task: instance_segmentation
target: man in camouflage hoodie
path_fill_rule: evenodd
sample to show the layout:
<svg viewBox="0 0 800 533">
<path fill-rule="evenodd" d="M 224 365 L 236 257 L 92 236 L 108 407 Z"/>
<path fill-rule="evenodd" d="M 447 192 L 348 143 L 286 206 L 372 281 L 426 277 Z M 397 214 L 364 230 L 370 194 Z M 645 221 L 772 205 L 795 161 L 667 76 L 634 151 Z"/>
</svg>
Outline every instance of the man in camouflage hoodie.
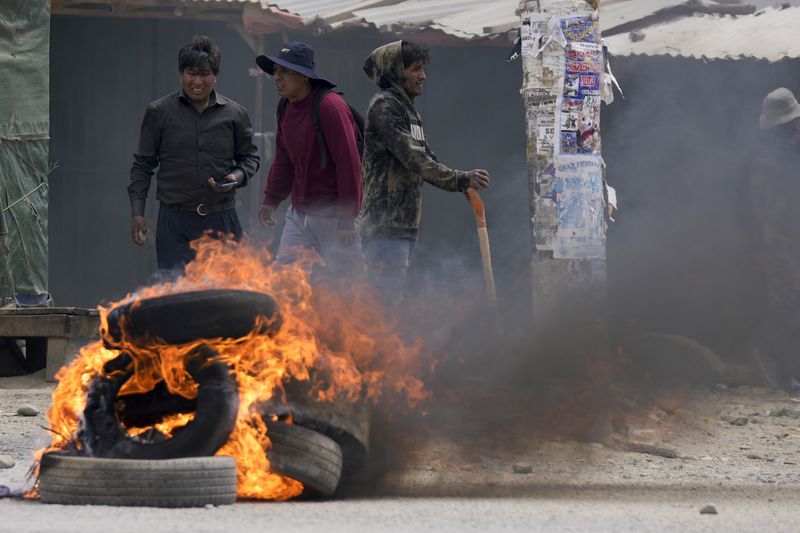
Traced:
<svg viewBox="0 0 800 533">
<path fill-rule="evenodd" d="M 448 167 L 439 161 L 426 142 L 421 118 L 414 106 L 414 99 L 421 94 L 426 77 L 424 67 L 429 61 L 429 50 L 408 41 L 397 41 L 378 48 L 367 58 L 363 69 L 381 90 L 371 99 L 366 118 L 364 154 L 362 169 L 364 196 L 360 225 L 363 251 L 370 273 L 391 302 L 400 302 L 406 273 L 416 241 L 422 208 L 422 184 L 426 181 L 443 190 L 454 192 L 464 191 L 468 186 L 483 191 L 490 183 L 489 173 L 484 170 L 459 171 Z"/>
</svg>

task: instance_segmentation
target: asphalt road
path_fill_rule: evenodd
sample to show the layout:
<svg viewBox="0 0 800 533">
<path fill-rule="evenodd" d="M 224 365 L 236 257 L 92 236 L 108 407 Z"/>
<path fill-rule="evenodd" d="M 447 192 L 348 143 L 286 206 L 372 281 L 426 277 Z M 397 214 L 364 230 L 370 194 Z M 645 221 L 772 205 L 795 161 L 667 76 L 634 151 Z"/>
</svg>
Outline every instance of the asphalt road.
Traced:
<svg viewBox="0 0 800 533">
<path fill-rule="evenodd" d="M 511 497 L 478 497 L 382 498 L 318 502 L 242 503 L 227 507 L 171 510 L 167 509 L 48 505 L 35 501 L 0 500 L 0 532 L 109 533 L 138 531 L 157 532 L 187 531 L 198 532 L 235 532 L 258 531 L 306 532 L 489 531 L 537 531 L 558 532 L 603 531 L 615 532 L 678 531 L 795 532 L 800 520 L 797 489 L 746 487 L 720 489 L 676 490 L 665 487 L 637 487 L 578 490 L 555 486 L 551 489 L 539 488 L 534 495 Z M 719 511 L 717 515 L 700 514 L 700 508 L 712 501 Z"/>
<path fill-rule="evenodd" d="M 699 390 L 684 397 L 687 410 L 676 409 L 672 415 L 660 413 L 645 426 L 638 420 L 631 420 L 632 432 L 653 432 L 659 437 L 654 443 L 679 449 L 681 457 L 673 459 L 618 450 L 596 443 L 564 441 L 533 442 L 523 434 L 512 440 L 510 432 L 500 434 L 502 440 L 490 440 L 486 432 L 473 431 L 475 439 L 437 437 L 418 442 L 413 452 L 394 456 L 394 467 L 382 477 L 353 487 L 348 498 L 319 502 L 246 502 L 218 508 L 170 509 L 48 505 L 37 501 L 0 499 L 0 532 L 94 533 L 187 531 L 194 532 L 289 532 L 490 531 L 562 532 L 585 531 L 639 532 L 653 531 L 800 532 L 800 437 L 796 418 L 771 416 L 767 413 L 779 408 L 793 408 L 799 402 L 780 393 L 743 389 L 719 392 Z M 0 470 L 0 483 L 14 488 L 25 486 L 33 451 L 47 444 L 44 411 L 49 403 L 50 386 L 32 378 L 0 379 L 0 453 L 16 461 L 15 467 Z M 15 416 L 16 407 L 30 403 L 41 412 L 35 417 Z M 720 420 L 720 415 L 747 416 L 752 422 L 742 427 Z M 700 514 L 700 509 L 711 502 L 716 505 L 718 515 Z M 520 475 L 511 467 L 517 463 L 531 467 L 528 473 Z"/>
</svg>

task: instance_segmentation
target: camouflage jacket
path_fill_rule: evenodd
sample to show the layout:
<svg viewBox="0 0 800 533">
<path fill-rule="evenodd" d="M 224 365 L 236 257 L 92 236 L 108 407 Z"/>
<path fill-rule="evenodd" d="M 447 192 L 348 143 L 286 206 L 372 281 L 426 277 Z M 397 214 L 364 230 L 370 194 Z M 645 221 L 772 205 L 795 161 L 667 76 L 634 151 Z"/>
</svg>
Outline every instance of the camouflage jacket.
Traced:
<svg viewBox="0 0 800 533">
<path fill-rule="evenodd" d="M 371 99 L 366 118 L 363 163 L 362 169 L 364 197 L 360 224 L 362 235 L 367 237 L 377 234 L 386 236 L 416 238 L 422 210 L 422 184 L 426 181 L 442 189 L 455 192 L 466 188 L 468 180 L 465 172 L 451 169 L 440 163 L 426 142 L 421 118 L 414 107 L 413 102 L 404 87 L 405 79 L 400 40 L 376 49 L 367 59 L 364 66 L 365 73 L 382 89 Z"/>
</svg>

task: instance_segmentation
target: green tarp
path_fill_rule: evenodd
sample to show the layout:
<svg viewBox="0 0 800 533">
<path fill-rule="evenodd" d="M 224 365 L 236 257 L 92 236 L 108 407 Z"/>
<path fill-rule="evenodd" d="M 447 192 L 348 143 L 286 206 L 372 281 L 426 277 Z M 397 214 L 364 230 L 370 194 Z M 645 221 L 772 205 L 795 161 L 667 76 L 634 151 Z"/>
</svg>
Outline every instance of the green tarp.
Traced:
<svg viewBox="0 0 800 533">
<path fill-rule="evenodd" d="M 47 271 L 48 263 L 47 240 L 47 187 L 43 183 L 48 173 L 49 127 L 49 56 L 50 10 L 48 0 L 3 0 L 0 5 L 0 110 L 0 224 L 0 297 L 6 298 L 15 294 L 41 294 L 47 292 Z"/>
</svg>

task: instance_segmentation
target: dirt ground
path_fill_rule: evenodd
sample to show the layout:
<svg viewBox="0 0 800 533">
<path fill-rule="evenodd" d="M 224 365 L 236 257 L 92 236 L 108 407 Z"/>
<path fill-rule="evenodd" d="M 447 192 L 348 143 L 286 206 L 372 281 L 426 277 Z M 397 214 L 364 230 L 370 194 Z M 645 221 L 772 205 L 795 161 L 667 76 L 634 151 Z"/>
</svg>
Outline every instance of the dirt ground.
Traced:
<svg viewBox="0 0 800 533">
<path fill-rule="evenodd" d="M 115 516 L 137 516 L 137 527 L 163 531 L 203 531 L 264 529 L 352 531 L 358 527 L 373 531 L 449 530 L 646 531 L 682 530 L 715 531 L 797 531 L 800 514 L 796 504 L 800 497 L 800 398 L 772 389 L 700 387 L 649 400 L 652 406 L 611 429 L 596 443 L 564 438 L 533 437 L 512 417 L 495 421 L 502 430 L 485 430 L 476 425 L 471 439 L 463 436 L 471 428 L 467 412 L 444 423 L 434 419 L 424 426 L 424 438 L 397 439 L 378 430 L 375 462 L 385 461 L 392 450 L 398 453 L 389 464 L 373 466 L 371 474 L 333 501 L 280 504 L 240 503 L 232 507 L 201 510 L 151 510 L 144 514 L 135 508 L 115 510 Z M 12 456 L 17 465 L 0 471 L 0 484 L 15 488 L 26 486 L 33 452 L 48 442 L 45 413 L 53 386 L 44 382 L 41 375 L 0 379 L 0 455 Z M 4 498 L 0 503 L 0 531 L 123 531 L 130 523 L 108 523 L 108 508 L 55 506 Z M 16 409 L 26 403 L 41 411 L 37 417 L 18 417 Z M 716 504 L 719 515 L 700 515 L 699 510 L 708 503 Z M 381 449 L 382 437 L 395 443 Z"/>
<path fill-rule="evenodd" d="M 623 422 L 621 430 L 597 439 L 604 442 L 583 442 L 562 438 L 552 440 L 542 436 L 526 437 L 525 428 L 510 418 L 504 429 L 476 436 L 485 446 L 457 439 L 439 438 L 434 433 L 424 447 L 411 451 L 409 465 L 389 474 L 385 480 L 387 486 L 410 495 L 420 492 L 459 491 L 465 494 L 491 487 L 501 492 L 525 483 L 562 484 L 579 486 L 625 485 L 641 481 L 656 486 L 705 485 L 733 487 L 746 485 L 800 487 L 800 399 L 779 391 L 747 387 L 712 391 L 699 387 L 683 393 L 681 399 L 661 399 L 643 414 Z M 439 433 L 448 433 L 446 428 L 440 427 Z M 590 434 L 581 441 L 592 441 Z"/>
</svg>

